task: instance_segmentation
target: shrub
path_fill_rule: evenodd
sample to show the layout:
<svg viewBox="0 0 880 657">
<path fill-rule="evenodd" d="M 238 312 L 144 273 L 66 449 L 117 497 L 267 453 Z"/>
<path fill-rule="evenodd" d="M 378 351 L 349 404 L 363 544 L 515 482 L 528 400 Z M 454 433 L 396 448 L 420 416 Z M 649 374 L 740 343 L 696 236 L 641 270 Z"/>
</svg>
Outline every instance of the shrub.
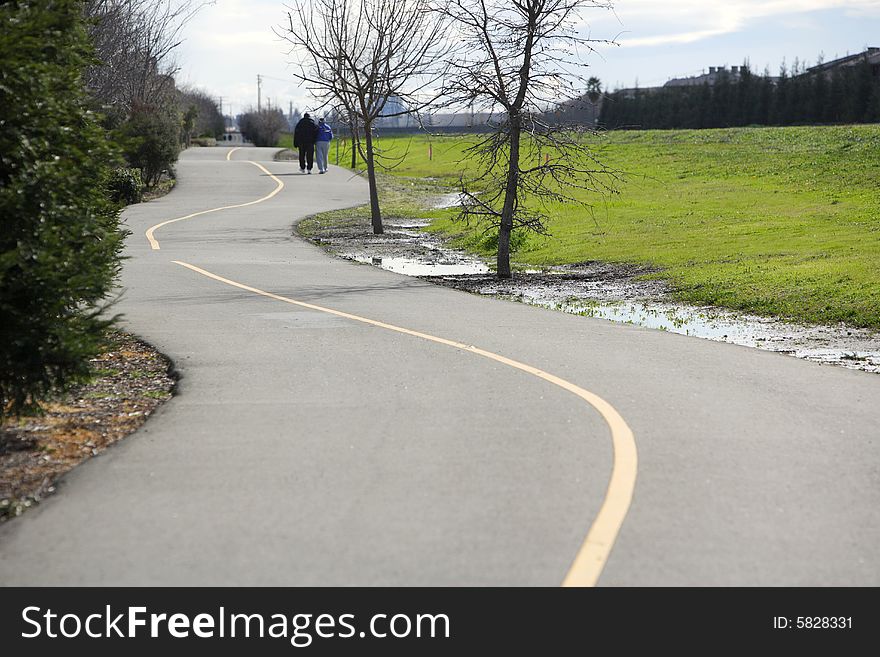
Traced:
<svg viewBox="0 0 880 657">
<path fill-rule="evenodd" d="M 483 252 L 490 253 L 497 251 L 498 247 L 498 231 L 491 231 L 481 234 L 477 245 L 477 249 Z M 528 241 L 528 235 L 526 231 L 520 229 L 516 229 L 511 232 L 510 239 L 510 252 L 514 253 L 522 250 Z"/>
<path fill-rule="evenodd" d="M 172 171 L 180 150 L 179 138 L 180 130 L 180 122 L 176 112 L 158 106 L 141 105 L 133 109 L 130 117 L 121 128 L 121 140 L 125 156 L 130 166 L 140 169 L 143 181 L 149 187 L 155 186 L 159 181 L 163 173 Z"/>
<path fill-rule="evenodd" d="M 184 120 L 183 125 L 185 138 L 190 138 L 195 136 L 220 138 L 225 132 L 226 123 L 217 102 L 205 92 L 199 89 L 184 89 L 178 90 L 178 105 L 184 112 Z M 187 122 L 187 112 L 195 108 L 195 113 L 190 115 L 191 120 Z"/>
<path fill-rule="evenodd" d="M 55 388 L 63 388 L 88 375 L 88 359 L 97 354 L 105 327 L 112 321 L 102 317 L 102 306 L 119 272 L 123 236 L 118 223 L 118 207 L 109 200 L 103 183 L 109 178 L 108 164 L 116 157 L 94 115 L 87 110 L 80 76 L 91 55 L 83 27 L 80 0 L 33 0 L 26 3 L 1 3 L 0 13 L 0 127 L 0 318 L 0 416 L 29 409 Z"/>
<path fill-rule="evenodd" d="M 140 203 L 143 197 L 144 186 L 139 168 L 123 168 L 114 169 L 108 182 L 108 190 L 111 200 L 117 203 L 128 204 Z"/>
<path fill-rule="evenodd" d="M 243 137 L 257 146 L 276 146 L 283 131 L 288 130 L 288 124 L 280 109 L 267 109 L 259 112 L 251 111 L 239 116 L 239 124 Z"/>
</svg>

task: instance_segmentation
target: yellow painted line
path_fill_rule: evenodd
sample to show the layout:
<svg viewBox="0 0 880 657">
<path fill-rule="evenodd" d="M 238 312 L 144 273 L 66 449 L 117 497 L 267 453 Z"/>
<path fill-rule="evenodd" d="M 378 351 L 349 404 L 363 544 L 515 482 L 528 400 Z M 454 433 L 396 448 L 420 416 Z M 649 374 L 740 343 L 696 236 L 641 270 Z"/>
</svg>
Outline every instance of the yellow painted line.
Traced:
<svg viewBox="0 0 880 657">
<path fill-rule="evenodd" d="M 270 177 L 277 184 L 276 188 L 269 194 L 259 199 L 244 203 L 214 208 L 194 213 L 181 217 L 165 221 L 150 227 L 145 234 L 153 250 L 160 250 L 160 246 L 158 241 L 154 236 L 155 231 L 167 225 L 200 216 L 221 211 L 226 210 L 250 206 L 269 200 L 281 191 L 285 184 L 260 164 L 249 160 L 248 163 L 254 165 Z"/>
<path fill-rule="evenodd" d="M 637 477 L 638 461 L 637 450 L 633 433 L 617 410 L 601 397 L 570 382 L 531 366 L 473 346 L 352 314 L 273 294 L 220 276 L 185 262 L 173 261 L 175 263 L 207 277 L 228 285 L 272 299 L 445 345 L 487 358 L 533 375 L 570 392 L 588 403 L 603 417 L 611 432 L 614 454 L 612 472 L 603 503 L 562 584 L 567 587 L 587 587 L 595 585 L 609 556 L 630 507 Z"/>
<path fill-rule="evenodd" d="M 230 149 L 227 153 L 226 158 L 227 162 L 231 160 L 231 155 L 236 151 L 241 149 L 241 147 L 237 147 Z"/>
</svg>

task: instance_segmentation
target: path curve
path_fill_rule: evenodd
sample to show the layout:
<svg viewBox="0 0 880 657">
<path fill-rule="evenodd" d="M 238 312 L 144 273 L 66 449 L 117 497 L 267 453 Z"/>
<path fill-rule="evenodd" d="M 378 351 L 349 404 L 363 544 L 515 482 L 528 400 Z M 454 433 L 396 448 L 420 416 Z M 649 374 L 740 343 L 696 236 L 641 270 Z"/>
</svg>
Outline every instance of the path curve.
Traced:
<svg viewBox="0 0 880 657">
<path fill-rule="evenodd" d="M 608 487 L 600 510 L 563 582 L 565 587 L 590 586 L 595 585 L 608 558 L 630 506 L 635 487 L 638 468 L 637 447 L 631 430 L 613 406 L 600 397 L 568 381 L 533 367 L 477 347 L 374 320 L 273 294 L 217 275 L 185 262 L 173 262 L 216 281 L 269 298 L 426 340 L 478 355 L 533 375 L 575 395 L 593 407 L 603 418 L 610 429 L 614 451 L 614 463 Z"/>
<path fill-rule="evenodd" d="M 599 396 L 565 380 L 536 368 L 473 346 L 373 320 L 272 294 L 217 275 L 185 262 L 173 262 L 217 281 L 273 299 L 384 328 L 473 353 L 536 376 L 573 394 L 589 404 L 601 415 L 610 429 L 614 455 L 613 466 L 608 485 L 600 510 L 590 527 L 586 537 L 563 581 L 563 585 L 567 587 L 595 585 L 610 554 L 630 506 L 635 488 L 638 468 L 637 447 L 631 429 L 613 406 Z M 153 250 L 159 250 L 160 246 L 154 235 L 156 230 L 165 226 L 198 216 L 254 205 L 269 200 L 282 190 L 285 184 L 257 162 L 249 161 L 278 184 L 270 194 L 248 203 L 216 207 L 174 219 L 164 221 L 149 228 L 145 234 Z M 225 160 L 231 161 L 233 153 L 242 149 L 233 147 L 226 154 Z"/>
<path fill-rule="evenodd" d="M 253 165 L 268 176 L 276 183 L 276 187 L 268 194 L 253 201 L 231 205 L 217 207 L 196 212 L 180 217 L 174 219 L 166 220 L 152 226 L 146 230 L 145 235 L 149 243 L 152 250 L 160 250 L 160 245 L 158 241 L 155 237 L 155 231 L 165 226 L 196 217 L 222 211 L 246 207 L 262 203 L 271 199 L 283 189 L 284 183 L 272 174 L 262 165 L 257 162 L 249 161 L 248 163 Z M 232 149 L 227 155 L 228 161 L 233 151 L 238 149 Z"/>
<path fill-rule="evenodd" d="M 161 229 L 161 252 L 144 239 L 129 239 L 123 276 L 125 296 L 118 305 L 128 327 L 170 355 L 181 374 L 180 393 L 129 439 L 67 475 L 53 498 L 0 529 L 0 583 L 33 585 L 559 585 L 584 545 L 584 531 L 600 514 L 615 456 L 601 416 L 532 373 L 457 349 L 439 349 L 422 339 L 225 285 L 173 263 L 182 262 L 273 295 L 433 336 L 454 336 L 457 342 L 539 367 L 614 404 L 639 440 L 638 489 L 598 582 L 603 585 L 880 585 L 880 418 L 880 377 L 807 363 L 779 355 L 472 296 L 335 258 L 291 236 L 290 223 L 317 210 L 346 207 L 366 200 L 366 186 L 338 168 L 323 176 L 302 176 L 294 163 L 272 163 L 272 150 L 243 148 L 234 152 L 208 148 L 187 150 L 179 161 L 179 185 L 168 197 L 127 208 L 124 219 L 136 237 L 170 217 L 183 218 L 220 205 L 230 208 Z M 275 177 L 285 186 L 264 203 Z M 269 174 L 238 160 L 259 162 Z"/>
</svg>

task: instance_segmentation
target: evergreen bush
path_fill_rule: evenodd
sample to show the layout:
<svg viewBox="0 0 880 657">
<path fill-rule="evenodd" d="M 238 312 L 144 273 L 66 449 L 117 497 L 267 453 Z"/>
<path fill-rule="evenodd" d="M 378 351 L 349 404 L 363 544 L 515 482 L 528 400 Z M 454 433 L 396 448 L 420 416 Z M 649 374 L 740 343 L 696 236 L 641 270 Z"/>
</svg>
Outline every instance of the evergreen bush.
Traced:
<svg viewBox="0 0 880 657">
<path fill-rule="evenodd" d="M 104 184 L 109 178 L 109 166 L 117 157 L 87 105 L 80 77 L 85 66 L 91 62 L 91 53 L 84 27 L 80 0 L 32 0 L 0 3 L 0 135 L 0 367 L 0 417 L 29 409 L 54 389 L 64 387 L 87 376 L 89 359 L 97 354 L 105 328 L 111 321 L 101 311 L 119 273 L 123 236 L 118 223 L 118 206 L 109 199 Z"/>
<path fill-rule="evenodd" d="M 177 112 L 158 106 L 141 105 L 133 109 L 131 115 L 121 129 L 121 139 L 127 160 L 130 166 L 140 169 L 143 181 L 149 187 L 154 187 L 160 180 L 163 173 L 171 174 L 178 157 L 180 149 L 179 140 L 181 125 Z"/>
<path fill-rule="evenodd" d="M 143 196 L 144 186 L 139 168 L 131 168 L 121 167 L 113 170 L 108 183 L 108 192 L 111 198 L 114 202 L 127 205 L 141 202 Z"/>
</svg>

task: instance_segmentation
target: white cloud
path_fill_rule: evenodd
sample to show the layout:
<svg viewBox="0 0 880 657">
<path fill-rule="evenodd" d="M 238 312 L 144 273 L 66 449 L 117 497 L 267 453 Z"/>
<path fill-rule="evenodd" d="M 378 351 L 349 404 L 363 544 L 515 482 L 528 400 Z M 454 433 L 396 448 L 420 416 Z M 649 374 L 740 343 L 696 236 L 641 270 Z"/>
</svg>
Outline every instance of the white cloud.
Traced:
<svg viewBox="0 0 880 657">
<path fill-rule="evenodd" d="M 664 78 L 670 72 L 688 70 L 688 53 L 716 37 L 749 30 L 769 18 L 785 19 L 792 27 L 820 10 L 837 10 L 840 15 L 857 16 L 861 24 L 869 25 L 880 16 L 880 0 L 614 0 L 614 13 L 598 9 L 585 12 L 583 17 L 593 37 L 599 39 L 615 37 L 624 48 L 612 50 L 607 62 L 601 58 L 591 61 L 611 79 L 627 79 L 638 71 L 644 80 Z M 194 84 L 224 98 L 225 107 L 236 112 L 256 102 L 256 75 L 264 75 L 263 98 L 286 106 L 289 101 L 302 108 L 309 104 L 308 94 L 293 81 L 288 64 L 287 47 L 272 31 L 288 22 L 285 0 L 218 0 L 215 4 L 205 7 L 185 30 L 186 41 L 181 48 L 182 81 Z M 814 49 L 831 47 L 806 41 L 800 52 L 812 54 Z M 667 57 L 679 56 L 678 60 L 660 60 L 663 45 L 677 45 L 682 47 L 664 49 Z M 865 44 L 862 36 L 852 47 L 859 48 Z M 769 61 L 777 55 L 761 55 Z M 760 43 L 747 52 L 752 54 Z M 638 60 L 627 59 L 628 53 Z"/>
<path fill-rule="evenodd" d="M 616 21 L 612 21 L 596 12 L 583 16 L 591 26 L 593 34 L 613 34 L 620 31 L 618 42 L 629 47 L 648 47 L 661 45 L 690 43 L 739 31 L 751 23 L 764 18 L 834 9 L 870 16 L 880 15 L 880 0 L 617 0 L 615 4 Z"/>
<path fill-rule="evenodd" d="M 637 38 L 625 38 L 620 39 L 620 44 L 630 47 L 644 47 L 673 44 L 681 44 L 692 43 L 715 36 L 719 36 L 728 32 L 728 30 L 720 29 L 708 29 L 671 34 L 662 34 L 649 37 Z"/>
<path fill-rule="evenodd" d="M 187 27 L 179 58 L 181 66 L 181 82 L 204 88 L 211 93 L 224 98 L 224 109 L 239 112 L 251 105 L 257 105 L 256 75 L 263 75 L 262 99 L 287 107 L 290 101 L 301 108 L 308 103 L 307 93 L 297 85 L 289 71 L 286 43 L 274 33 L 273 28 L 281 28 L 287 21 L 287 11 L 283 0 L 218 0 L 215 4 L 204 7 Z"/>
<path fill-rule="evenodd" d="M 197 31 L 192 33 L 188 39 L 192 45 L 201 50 L 213 50 L 226 51 L 231 48 L 246 47 L 264 47 L 268 45 L 275 50 L 281 42 L 274 43 L 272 36 L 265 31 L 245 31 L 228 34 L 218 34 L 217 32 Z"/>
</svg>

